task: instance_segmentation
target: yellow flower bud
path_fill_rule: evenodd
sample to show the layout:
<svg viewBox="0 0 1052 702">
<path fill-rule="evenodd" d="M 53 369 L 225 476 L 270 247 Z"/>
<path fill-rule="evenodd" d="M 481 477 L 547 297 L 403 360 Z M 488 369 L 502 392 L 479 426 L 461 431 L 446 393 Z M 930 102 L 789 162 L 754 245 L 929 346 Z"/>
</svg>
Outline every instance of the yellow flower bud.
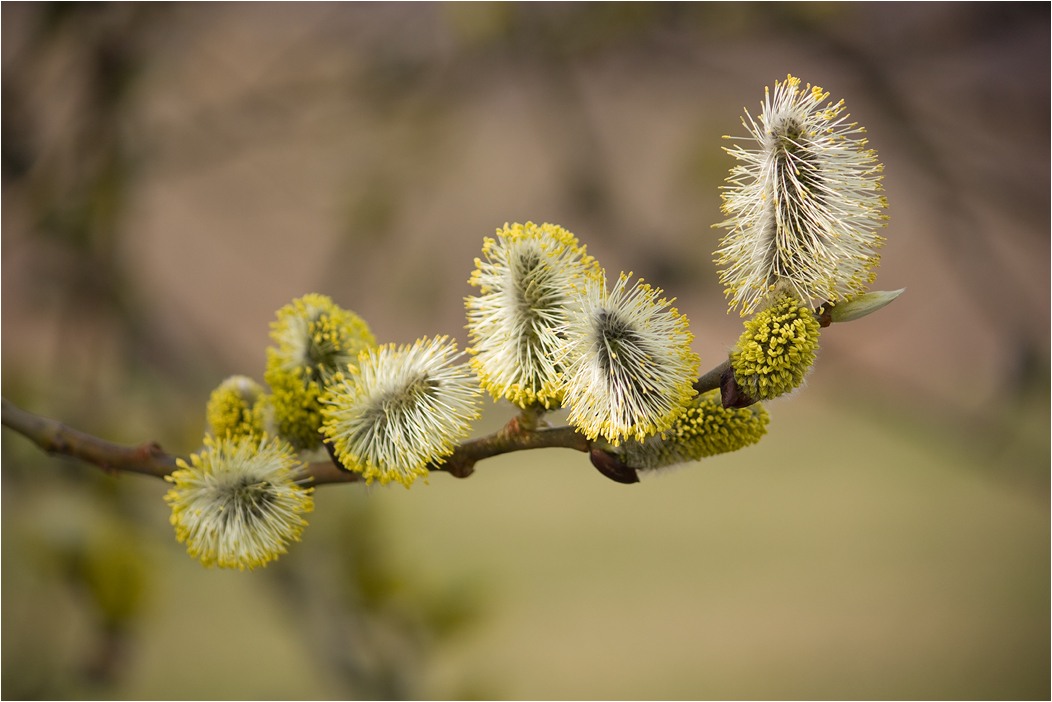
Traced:
<svg viewBox="0 0 1052 702">
<path fill-rule="evenodd" d="M 775 299 L 771 306 L 762 310 L 745 323 L 745 329 L 730 356 L 736 380 L 741 390 L 754 400 L 769 400 L 791 391 L 800 385 L 816 357 L 820 326 L 809 306 L 791 294 L 785 293 Z"/>
</svg>

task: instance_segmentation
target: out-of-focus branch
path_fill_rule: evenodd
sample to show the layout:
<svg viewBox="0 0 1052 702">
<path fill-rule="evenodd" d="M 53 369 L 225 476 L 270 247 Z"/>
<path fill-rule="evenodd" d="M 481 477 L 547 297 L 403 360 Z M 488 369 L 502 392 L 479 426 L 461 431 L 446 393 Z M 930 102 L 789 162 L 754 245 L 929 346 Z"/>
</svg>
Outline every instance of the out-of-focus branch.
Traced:
<svg viewBox="0 0 1052 702">
<path fill-rule="evenodd" d="M 132 472 L 161 477 L 169 474 L 176 469 L 176 458 L 164 452 L 156 442 L 151 441 L 135 446 L 125 446 L 109 442 L 71 428 L 56 420 L 40 416 L 21 409 L 4 398 L 2 402 L 2 424 L 27 437 L 47 453 L 72 456 L 93 464 L 111 473 L 121 471 Z"/>
</svg>

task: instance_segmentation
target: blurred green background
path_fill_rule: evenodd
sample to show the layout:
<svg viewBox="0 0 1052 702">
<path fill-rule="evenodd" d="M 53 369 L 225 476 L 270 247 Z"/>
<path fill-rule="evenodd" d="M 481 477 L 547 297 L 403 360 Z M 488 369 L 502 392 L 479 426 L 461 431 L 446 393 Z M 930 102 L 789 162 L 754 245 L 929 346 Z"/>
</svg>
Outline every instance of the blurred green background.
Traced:
<svg viewBox="0 0 1052 702">
<path fill-rule="evenodd" d="M 556 222 L 574 232 L 612 275 L 630 270 L 678 298 L 705 368 L 718 364 L 738 336 L 741 320 L 726 312 L 714 265 L 720 186 L 734 160 L 719 149 L 774 82 L 791 73 L 844 99 L 884 162 L 891 220 L 876 289 L 908 289 L 892 307 L 862 321 L 828 329 L 806 389 L 770 405 L 771 434 L 755 447 L 624 486 L 604 480 L 581 454 L 552 449 L 488 459 L 468 481 L 439 474 L 411 489 L 322 486 L 302 542 L 258 572 L 207 571 L 186 555 L 171 533 L 162 482 L 47 457 L 5 428 L 2 447 L 3 698 L 1046 698 L 1050 695 L 1049 378 L 1050 11 L 1048 4 L 78 4 L 2 4 L 2 390 L 14 403 L 126 444 L 152 439 L 184 455 L 200 446 L 208 392 L 232 372 L 262 378 L 269 321 L 278 307 L 307 292 L 322 292 L 366 318 L 381 343 L 447 333 L 466 346 L 462 298 L 483 238 L 508 221 Z M 512 416 L 511 406 L 488 404 L 478 432 L 492 431 Z"/>
</svg>

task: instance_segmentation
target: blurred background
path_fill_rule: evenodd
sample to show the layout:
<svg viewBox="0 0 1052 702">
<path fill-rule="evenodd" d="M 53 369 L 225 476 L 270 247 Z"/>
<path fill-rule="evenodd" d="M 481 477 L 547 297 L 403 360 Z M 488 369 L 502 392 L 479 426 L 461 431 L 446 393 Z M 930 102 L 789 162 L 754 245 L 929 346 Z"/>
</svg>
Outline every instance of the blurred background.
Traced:
<svg viewBox="0 0 1052 702">
<path fill-rule="evenodd" d="M 883 161 L 890 218 L 876 289 L 908 289 L 893 306 L 859 322 L 827 329 L 808 387 L 768 406 L 773 422 L 761 445 L 624 487 L 601 478 L 582 454 L 553 449 L 489 459 L 465 482 L 440 473 L 411 489 L 322 486 L 302 541 L 263 571 L 206 571 L 174 541 L 161 480 L 108 476 L 89 466 L 47 456 L 5 428 L 2 442 L 3 698 L 989 698 L 1046 698 L 1050 695 L 1049 512 L 1050 9 L 1048 4 L 125 4 L 2 4 L 2 393 L 16 404 L 121 443 L 152 439 L 182 455 L 200 446 L 208 392 L 230 373 L 262 377 L 274 310 L 308 292 L 324 293 L 366 318 L 381 343 L 448 333 L 465 347 L 463 296 L 483 239 L 506 222 L 555 222 L 575 233 L 612 276 L 628 270 L 665 289 L 689 319 L 704 370 L 722 361 L 742 322 L 727 312 L 712 258 L 720 235 L 719 188 L 732 164 L 720 136 L 742 134 L 743 106 L 755 114 L 765 88 L 791 73 L 844 99 Z M 511 406 L 489 403 L 477 431 L 490 432 L 513 415 Z"/>
</svg>

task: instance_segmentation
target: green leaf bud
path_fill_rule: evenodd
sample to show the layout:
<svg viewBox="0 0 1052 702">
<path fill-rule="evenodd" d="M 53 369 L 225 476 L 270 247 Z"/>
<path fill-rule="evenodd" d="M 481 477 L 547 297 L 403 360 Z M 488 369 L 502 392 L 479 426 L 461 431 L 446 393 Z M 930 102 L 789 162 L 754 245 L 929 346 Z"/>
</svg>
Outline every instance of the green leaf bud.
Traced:
<svg viewBox="0 0 1052 702">
<path fill-rule="evenodd" d="M 859 319 L 875 312 L 895 300 L 906 288 L 894 291 L 874 291 L 855 296 L 845 301 L 829 307 L 828 313 L 833 323 L 849 322 Z"/>
</svg>

